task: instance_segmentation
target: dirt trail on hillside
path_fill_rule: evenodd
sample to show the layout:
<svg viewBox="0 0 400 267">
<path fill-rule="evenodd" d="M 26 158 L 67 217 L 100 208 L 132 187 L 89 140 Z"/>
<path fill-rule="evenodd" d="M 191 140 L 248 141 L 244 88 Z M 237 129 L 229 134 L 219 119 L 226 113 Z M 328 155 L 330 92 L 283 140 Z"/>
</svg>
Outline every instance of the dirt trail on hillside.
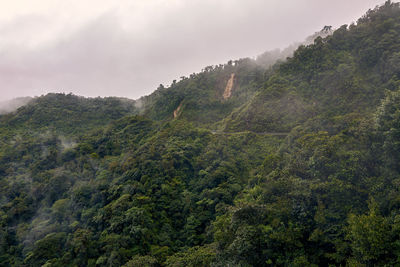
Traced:
<svg viewBox="0 0 400 267">
<path fill-rule="evenodd" d="M 175 119 L 179 114 L 178 114 L 182 106 L 182 101 L 177 108 L 177 109 L 174 110 L 173 115 Z"/>
<path fill-rule="evenodd" d="M 227 83 L 223 96 L 224 99 L 226 99 L 230 98 L 232 91 L 232 90 L 234 83 L 235 74 L 233 73 L 232 73 L 230 78 Z"/>
<path fill-rule="evenodd" d="M 259 135 L 274 136 L 285 136 L 289 135 L 289 132 L 256 132 L 250 131 L 232 132 L 225 132 L 212 130 L 211 132 L 212 134 L 225 135 L 233 135 L 248 134 L 252 133 L 253 134 Z"/>
</svg>

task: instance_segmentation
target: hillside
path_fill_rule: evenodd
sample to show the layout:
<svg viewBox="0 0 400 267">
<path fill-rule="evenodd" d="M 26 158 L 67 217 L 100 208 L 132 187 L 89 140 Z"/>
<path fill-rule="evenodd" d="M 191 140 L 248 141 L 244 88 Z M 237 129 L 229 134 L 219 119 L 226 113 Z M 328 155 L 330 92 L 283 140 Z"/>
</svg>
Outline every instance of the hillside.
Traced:
<svg viewBox="0 0 400 267">
<path fill-rule="evenodd" d="M 290 58 L 270 66 L 266 54 L 263 59 L 241 59 L 222 65 L 207 67 L 201 72 L 174 82 L 168 87 L 161 86 L 152 94 L 136 101 L 116 98 L 84 98 L 71 95 L 51 94 L 34 99 L 14 112 L 0 116 L 0 266 L 397 266 L 400 262 L 400 186 L 400 4 L 388 1 L 383 5 L 369 11 L 354 24 L 345 25 L 308 45 L 300 46 Z"/>
<path fill-rule="evenodd" d="M 221 120 L 230 114 L 233 110 L 249 100 L 255 93 L 261 84 L 265 74 L 265 69 L 251 59 L 243 59 L 235 61 L 231 61 L 224 65 L 212 66 L 207 66 L 201 73 L 189 75 L 191 77 L 182 77 L 180 81 L 174 81 L 169 88 L 160 87 L 152 94 L 141 99 L 144 107 L 144 115 L 155 120 L 168 120 L 173 118 L 174 111 L 180 106 L 179 119 L 183 119 L 198 126 L 208 127 L 212 124 Z M 230 95 L 224 95 L 227 84 L 231 81 Z M 232 75 L 235 77 L 231 80 Z"/>
<path fill-rule="evenodd" d="M 0 115 L 0 128 L 6 125 L 12 129 L 28 128 L 32 130 L 42 130 L 47 127 L 49 131 L 53 131 L 63 134 L 78 134 L 83 131 L 92 129 L 98 126 L 103 126 L 111 121 L 130 114 L 137 114 L 139 111 L 135 104 L 136 102 L 132 100 L 112 97 L 104 98 L 96 98 L 90 99 L 69 94 L 48 94 L 48 95 L 34 98 L 25 104 L 20 106 L 15 112 Z"/>
</svg>

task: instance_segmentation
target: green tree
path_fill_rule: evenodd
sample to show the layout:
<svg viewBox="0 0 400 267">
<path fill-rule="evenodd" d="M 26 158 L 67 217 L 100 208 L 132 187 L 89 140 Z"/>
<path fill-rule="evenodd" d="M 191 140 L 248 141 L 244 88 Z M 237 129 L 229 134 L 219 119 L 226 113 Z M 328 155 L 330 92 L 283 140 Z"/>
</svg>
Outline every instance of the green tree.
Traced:
<svg viewBox="0 0 400 267">
<path fill-rule="evenodd" d="M 391 226 L 388 219 L 378 214 L 378 209 L 375 202 L 371 202 L 369 214 L 359 215 L 350 214 L 348 220 L 348 228 L 347 237 L 351 245 L 352 254 L 357 262 L 361 264 L 371 265 L 380 265 L 384 264 L 391 254 L 393 249 L 392 238 L 393 238 L 392 233 Z"/>
</svg>

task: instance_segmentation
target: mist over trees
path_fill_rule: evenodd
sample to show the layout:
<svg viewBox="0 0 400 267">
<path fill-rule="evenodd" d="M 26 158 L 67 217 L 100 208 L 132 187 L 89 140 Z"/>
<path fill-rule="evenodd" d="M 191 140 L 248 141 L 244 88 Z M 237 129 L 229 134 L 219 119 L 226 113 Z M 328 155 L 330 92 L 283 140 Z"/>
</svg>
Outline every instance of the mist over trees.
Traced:
<svg viewBox="0 0 400 267">
<path fill-rule="evenodd" d="M 30 97 L 23 97 L 21 98 L 16 98 L 8 101 L 4 101 L 0 102 L 0 114 L 3 114 L 13 112 L 17 110 L 20 107 L 28 103 L 32 98 Z"/>
<path fill-rule="evenodd" d="M 271 67 L 279 61 L 285 61 L 287 57 L 292 57 L 297 48 L 302 45 L 306 46 L 312 44 L 317 37 L 325 38 L 333 33 L 332 26 L 325 26 L 322 30 L 313 34 L 309 36 L 302 42 L 298 42 L 291 45 L 283 49 L 276 49 L 271 51 L 267 51 L 256 57 L 256 62 L 266 68 Z"/>
</svg>

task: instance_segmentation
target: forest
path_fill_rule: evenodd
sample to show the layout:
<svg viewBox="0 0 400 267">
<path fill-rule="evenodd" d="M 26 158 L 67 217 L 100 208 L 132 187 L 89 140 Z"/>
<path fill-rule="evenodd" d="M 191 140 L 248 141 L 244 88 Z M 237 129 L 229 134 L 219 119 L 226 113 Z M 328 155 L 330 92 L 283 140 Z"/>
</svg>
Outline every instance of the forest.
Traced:
<svg viewBox="0 0 400 267">
<path fill-rule="evenodd" d="M 369 10 L 356 22 L 327 33 L 327 27 L 308 44 L 301 45 L 288 57 L 273 57 L 268 52 L 255 59 L 246 58 L 206 67 L 200 72 L 173 81 L 169 87 L 161 85 L 151 94 L 136 100 L 115 97 L 91 98 L 55 93 L 33 98 L 15 111 L 0 115 L 0 266 L 127 266 L 222 266 L 396 266 L 400 264 L 400 4 L 387 1 L 382 5 Z"/>
</svg>

